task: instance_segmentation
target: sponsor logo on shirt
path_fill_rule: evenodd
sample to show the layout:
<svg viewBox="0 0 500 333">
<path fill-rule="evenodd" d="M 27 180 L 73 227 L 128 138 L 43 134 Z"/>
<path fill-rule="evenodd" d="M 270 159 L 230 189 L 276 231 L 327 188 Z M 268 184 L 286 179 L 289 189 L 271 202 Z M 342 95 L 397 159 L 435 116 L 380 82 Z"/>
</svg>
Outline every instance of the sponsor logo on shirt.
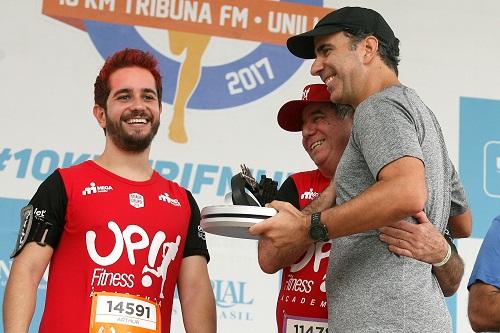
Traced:
<svg viewBox="0 0 500 333">
<path fill-rule="evenodd" d="M 171 198 L 168 193 L 167 194 L 166 192 L 160 195 L 159 196 L 159 200 L 165 202 L 166 202 L 174 206 L 178 207 L 182 206 L 181 205 L 178 199 Z"/>
<path fill-rule="evenodd" d="M 137 193 L 130 193 L 129 196 L 129 201 L 130 205 L 136 208 L 143 208 L 144 206 L 144 198 L 141 194 Z"/>
<path fill-rule="evenodd" d="M 206 237 L 205 232 L 201 226 L 198 226 L 198 237 L 204 240 L 206 240 Z"/>
<path fill-rule="evenodd" d="M 33 216 L 36 219 L 40 221 L 44 221 L 46 210 L 42 210 L 35 207 L 34 209 Z"/>
<path fill-rule="evenodd" d="M 109 242 L 110 240 L 103 238 L 99 238 L 96 231 L 92 230 L 87 231 L 86 236 L 86 244 L 87 252 L 92 261 L 101 267 L 94 268 L 91 278 L 92 286 L 107 286 L 133 288 L 138 282 L 144 287 L 151 287 L 155 279 L 161 281 L 161 286 L 158 295 L 160 299 L 164 298 L 164 288 L 170 263 L 174 261 L 177 256 L 181 241 L 181 236 L 177 235 L 173 241 L 166 241 L 166 234 L 162 231 L 157 231 L 151 239 L 143 228 L 137 225 L 129 225 L 122 231 L 115 221 L 108 221 L 108 228 L 114 235 L 114 246 L 111 252 L 100 253 L 98 250 L 100 247 L 98 242 Z M 136 274 L 113 271 L 113 265 L 119 261 L 124 255 L 125 253 L 129 263 L 131 266 L 141 265 L 141 275 L 137 276 Z M 143 251 L 147 251 L 147 262 L 136 262 L 136 256 Z M 161 257 L 160 262 L 156 259 Z"/>
<path fill-rule="evenodd" d="M 319 193 L 314 191 L 313 188 L 310 188 L 309 191 L 306 191 L 301 194 L 300 198 L 302 199 L 309 200 L 313 200 L 319 196 Z"/>
<path fill-rule="evenodd" d="M 82 194 L 83 196 L 98 193 L 106 193 L 114 189 L 113 188 L 113 187 L 109 185 L 96 185 L 96 183 L 95 182 L 91 182 L 89 187 L 85 187 L 85 188 L 82 192 Z"/>
</svg>

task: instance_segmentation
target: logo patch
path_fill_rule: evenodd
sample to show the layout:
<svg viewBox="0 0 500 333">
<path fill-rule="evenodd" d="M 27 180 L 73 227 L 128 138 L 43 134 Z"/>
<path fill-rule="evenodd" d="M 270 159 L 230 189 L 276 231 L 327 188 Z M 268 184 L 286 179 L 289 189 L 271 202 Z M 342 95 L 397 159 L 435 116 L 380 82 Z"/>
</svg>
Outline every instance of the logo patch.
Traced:
<svg viewBox="0 0 500 333">
<path fill-rule="evenodd" d="M 204 240 L 206 240 L 206 236 L 205 232 L 201 226 L 198 226 L 198 237 Z"/>
<path fill-rule="evenodd" d="M 308 88 L 304 90 L 302 96 L 302 100 L 308 100 L 308 96 L 310 89 L 311 88 Z"/>
<path fill-rule="evenodd" d="M 82 194 L 83 196 L 97 193 L 106 193 L 112 190 L 113 190 L 112 186 L 106 185 L 96 185 L 96 183 L 95 182 L 91 182 L 89 187 L 85 187 L 85 188 L 82 192 Z"/>
<path fill-rule="evenodd" d="M 130 193 L 129 196 L 129 201 L 130 205 L 136 208 L 143 208 L 144 206 L 144 197 L 141 195 L 137 193 Z"/>
<path fill-rule="evenodd" d="M 319 196 L 319 193 L 314 191 L 313 188 L 310 188 L 309 191 L 306 191 L 301 194 L 300 198 L 303 199 L 309 200 L 313 200 Z"/>
<path fill-rule="evenodd" d="M 159 200 L 165 202 L 166 202 L 174 206 L 178 207 L 182 206 L 181 205 L 178 199 L 171 198 L 168 193 L 167 194 L 166 192 L 160 195 L 159 196 Z"/>
</svg>

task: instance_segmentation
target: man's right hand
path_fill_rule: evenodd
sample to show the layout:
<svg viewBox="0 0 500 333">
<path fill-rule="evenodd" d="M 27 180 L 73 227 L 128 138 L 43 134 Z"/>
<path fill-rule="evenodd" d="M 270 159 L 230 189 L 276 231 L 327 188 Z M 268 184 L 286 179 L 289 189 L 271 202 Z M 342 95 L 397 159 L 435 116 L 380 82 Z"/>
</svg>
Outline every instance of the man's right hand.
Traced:
<svg viewBox="0 0 500 333">
<path fill-rule="evenodd" d="M 414 216 L 417 220 L 419 224 L 413 224 L 404 220 L 399 221 L 390 226 L 380 228 L 380 239 L 389 245 L 389 250 L 395 254 L 409 257 L 432 264 L 439 263 L 446 256 L 449 245 L 444 237 L 430 222 L 423 211 Z"/>
</svg>

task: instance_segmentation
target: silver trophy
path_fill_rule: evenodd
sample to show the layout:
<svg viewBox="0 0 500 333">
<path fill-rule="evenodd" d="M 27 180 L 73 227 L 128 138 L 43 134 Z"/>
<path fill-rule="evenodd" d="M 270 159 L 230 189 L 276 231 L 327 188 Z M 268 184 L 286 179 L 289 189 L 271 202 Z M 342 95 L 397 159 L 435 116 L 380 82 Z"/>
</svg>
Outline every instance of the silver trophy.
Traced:
<svg viewBox="0 0 500 333">
<path fill-rule="evenodd" d="M 277 182 L 265 176 L 261 176 L 261 180 L 257 182 L 246 165 L 241 164 L 241 172 L 231 178 L 231 192 L 226 194 L 225 205 L 208 206 L 201 209 L 201 219 L 200 223 L 202 227 L 206 232 L 218 235 L 236 238 L 251 239 L 258 239 L 258 237 L 249 234 L 248 228 L 257 223 L 273 216 L 277 213 L 274 208 L 263 207 L 266 203 L 271 202 L 276 197 L 277 191 Z"/>
<path fill-rule="evenodd" d="M 240 166 L 242 171 L 231 178 L 232 201 L 234 205 L 263 206 L 275 199 L 277 192 L 277 182 L 272 179 L 262 175 L 259 184 L 252 175 L 248 167 L 244 163 Z"/>
</svg>

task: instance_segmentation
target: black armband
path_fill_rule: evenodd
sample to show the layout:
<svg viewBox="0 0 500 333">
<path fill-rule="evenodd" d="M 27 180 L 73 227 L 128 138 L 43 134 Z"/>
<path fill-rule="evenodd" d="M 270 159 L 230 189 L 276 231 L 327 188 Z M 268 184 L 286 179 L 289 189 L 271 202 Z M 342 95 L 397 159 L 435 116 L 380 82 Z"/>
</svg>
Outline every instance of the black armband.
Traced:
<svg viewBox="0 0 500 333">
<path fill-rule="evenodd" d="M 12 258 L 19 254 L 25 245 L 29 242 L 34 241 L 41 246 L 49 245 L 54 248 L 58 244 L 62 231 L 62 229 L 56 225 L 45 220 L 44 216 L 45 210 L 40 211 L 34 210 L 32 205 L 28 205 L 22 209 L 20 215 L 21 219 L 20 228 L 14 250 L 11 255 Z"/>
</svg>

